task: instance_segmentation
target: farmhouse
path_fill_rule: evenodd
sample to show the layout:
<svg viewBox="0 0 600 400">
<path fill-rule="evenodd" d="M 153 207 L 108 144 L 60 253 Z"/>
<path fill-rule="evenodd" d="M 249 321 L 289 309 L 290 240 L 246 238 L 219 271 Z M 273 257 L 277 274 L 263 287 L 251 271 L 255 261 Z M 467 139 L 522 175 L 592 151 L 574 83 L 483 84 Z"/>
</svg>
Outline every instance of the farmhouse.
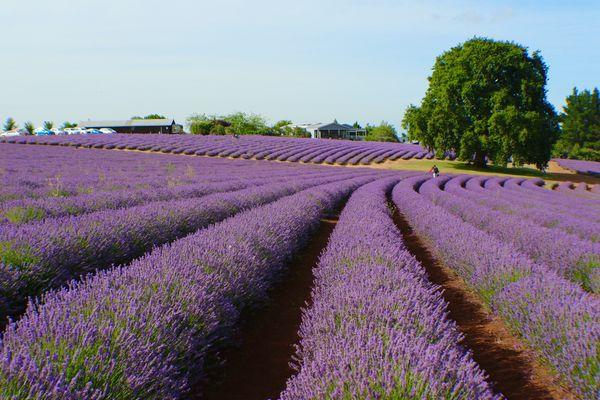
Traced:
<svg viewBox="0 0 600 400">
<path fill-rule="evenodd" d="M 170 134 L 183 133 L 183 126 L 178 124 L 172 119 L 134 119 L 132 120 L 95 121 L 81 121 L 79 124 L 80 127 L 88 129 L 93 128 L 93 129 L 110 128 L 119 133 L 133 133 L 148 134 L 152 133 L 157 134 Z"/>
<path fill-rule="evenodd" d="M 366 130 L 354 127 L 351 125 L 345 124 L 341 124 L 335 121 L 331 123 L 301 124 L 290 125 L 293 128 L 300 128 L 305 130 L 310 133 L 312 138 L 335 139 L 359 140 L 364 140 L 366 134 Z"/>
</svg>

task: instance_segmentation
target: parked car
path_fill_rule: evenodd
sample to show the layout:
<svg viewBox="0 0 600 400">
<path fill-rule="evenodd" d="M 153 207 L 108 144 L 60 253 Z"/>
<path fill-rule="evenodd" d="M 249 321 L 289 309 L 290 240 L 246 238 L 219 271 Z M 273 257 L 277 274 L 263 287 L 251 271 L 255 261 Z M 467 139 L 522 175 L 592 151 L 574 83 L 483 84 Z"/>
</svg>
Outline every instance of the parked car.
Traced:
<svg viewBox="0 0 600 400">
<path fill-rule="evenodd" d="M 65 129 L 68 135 L 85 134 L 85 129 L 79 127 L 75 127 L 73 128 L 69 128 Z"/>
<path fill-rule="evenodd" d="M 102 128 L 98 130 L 104 134 L 115 134 L 117 133 L 114 129 L 108 128 Z"/>
<path fill-rule="evenodd" d="M 54 135 L 54 132 L 45 128 L 41 127 L 34 130 L 34 134 L 37 136 L 47 136 Z"/>
<path fill-rule="evenodd" d="M 54 128 L 51 130 L 54 134 L 55 135 L 64 135 L 68 134 L 63 130 L 58 128 Z"/>
<path fill-rule="evenodd" d="M 7 137 L 18 136 L 21 134 L 20 130 L 12 130 L 10 131 L 0 131 L 0 136 Z"/>
<path fill-rule="evenodd" d="M 88 129 L 85 129 L 84 132 L 86 134 L 102 134 L 102 132 L 100 130 L 92 128 Z"/>
</svg>

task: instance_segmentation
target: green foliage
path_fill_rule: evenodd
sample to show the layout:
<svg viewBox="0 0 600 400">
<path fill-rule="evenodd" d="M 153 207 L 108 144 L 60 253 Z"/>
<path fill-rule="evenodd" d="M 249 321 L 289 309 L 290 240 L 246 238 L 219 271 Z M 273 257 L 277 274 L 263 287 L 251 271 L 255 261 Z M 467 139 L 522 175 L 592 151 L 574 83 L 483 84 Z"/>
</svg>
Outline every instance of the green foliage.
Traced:
<svg viewBox="0 0 600 400">
<path fill-rule="evenodd" d="M 138 120 L 145 119 L 143 120 L 158 119 L 166 119 L 166 117 L 160 114 L 150 114 L 143 117 L 139 116 L 135 116 L 131 117 L 131 120 Z"/>
<path fill-rule="evenodd" d="M 566 98 L 566 103 L 560 116 L 560 120 L 562 127 L 560 138 L 556 144 L 554 153 L 556 156 L 595 161 L 600 161 L 600 93 L 596 87 L 593 91 L 585 90 L 581 92 L 574 88 L 572 94 Z"/>
<path fill-rule="evenodd" d="M 190 122 L 189 121 L 190 133 L 198 135 L 209 135 L 212 129 L 216 124 L 213 120 L 207 120 L 197 119 Z"/>
<path fill-rule="evenodd" d="M 290 120 L 281 120 L 279 121 L 273 125 L 273 129 L 276 131 L 279 131 L 284 128 L 292 124 L 292 121 Z"/>
<path fill-rule="evenodd" d="M 397 132 L 394 126 L 383 120 L 380 125 L 375 127 L 369 126 L 365 140 L 368 141 L 391 142 L 398 142 Z"/>
<path fill-rule="evenodd" d="M 8 117 L 10 118 L 7 118 L 3 126 L 4 131 L 10 131 L 18 128 L 18 126 L 15 121 L 12 117 Z"/>
<path fill-rule="evenodd" d="M 240 135 L 244 134 L 263 135 L 268 135 L 272 134 L 272 130 L 268 126 L 266 120 L 263 116 L 256 114 L 248 114 L 241 112 L 237 112 L 223 117 L 223 119 L 231 124 L 230 126 L 226 128 L 227 133 Z"/>
<path fill-rule="evenodd" d="M 0 242 L 0 261 L 4 264 L 13 268 L 19 269 L 23 269 L 30 265 L 34 264 L 39 262 L 38 258 L 34 255 L 31 249 L 27 247 L 17 248 L 12 243 L 4 241 L 6 242 Z"/>
<path fill-rule="evenodd" d="M 28 135 L 33 135 L 34 133 L 35 128 L 32 122 L 26 122 L 24 125 L 24 129 L 25 129 Z"/>
<path fill-rule="evenodd" d="M 304 129 L 299 127 L 292 127 L 292 121 L 288 120 L 281 120 L 276 123 L 272 128 L 273 135 L 294 137 L 301 138 L 310 138 L 310 133 Z"/>
<path fill-rule="evenodd" d="M 289 136 L 299 138 L 309 138 L 311 137 L 310 133 L 306 130 L 302 128 L 298 127 L 290 128 L 291 127 L 286 127 L 283 132 L 281 136 Z"/>
<path fill-rule="evenodd" d="M 44 218 L 46 214 L 44 210 L 31 206 L 25 207 L 21 207 L 17 206 L 9 209 L 4 213 L 5 217 L 12 223 L 17 224 L 23 224 L 32 221 L 36 220 L 40 220 Z"/>
<path fill-rule="evenodd" d="M 479 166 L 485 165 L 486 157 L 497 165 L 505 166 L 511 159 L 516 166 L 531 162 L 539 168 L 545 167 L 550 158 L 552 147 L 558 136 L 558 122 L 554 109 L 546 99 L 547 67 L 538 51 L 529 54 L 528 49 L 515 43 L 496 41 L 484 38 L 474 38 L 444 53 L 436 59 L 429 81 L 429 87 L 420 106 L 411 105 L 407 110 L 402 123 L 411 140 L 416 140 L 439 153 L 455 149 L 460 160 L 473 161 Z"/>
<path fill-rule="evenodd" d="M 220 124 L 216 124 L 211 127 L 210 132 L 211 135 L 223 135 L 227 134 L 226 127 Z"/>
<path fill-rule="evenodd" d="M 61 129 L 72 128 L 74 128 L 78 126 L 78 124 L 77 123 L 65 121 L 61 126 Z"/>
<path fill-rule="evenodd" d="M 51 121 L 44 121 L 43 124 L 44 129 L 50 130 L 53 129 L 54 125 L 55 124 Z"/>
<path fill-rule="evenodd" d="M 186 119 L 190 128 L 190 132 L 194 134 L 230 134 L 245 135 L 249 134 L 258 135 L 272 135 L 275 131 L 268 126 L 265 118 L 256 114 L 248 114 L 242 112 L 238 112 L 223 116 L 200 114 L 195 114 Z"/>
</svg>

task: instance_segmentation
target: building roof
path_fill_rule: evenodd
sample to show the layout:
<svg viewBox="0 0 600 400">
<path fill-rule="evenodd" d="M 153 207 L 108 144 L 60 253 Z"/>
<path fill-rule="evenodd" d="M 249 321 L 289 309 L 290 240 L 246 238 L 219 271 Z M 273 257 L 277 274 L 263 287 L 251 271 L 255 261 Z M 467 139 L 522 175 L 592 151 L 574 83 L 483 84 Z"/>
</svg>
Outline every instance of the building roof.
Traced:
<svg viewBox="0 0 600 400">
<path fill-rule="evenodd" d="M 176 123 L 173 119 L 136 119 L 134 120 L 118 120 L 96 121 L 83 121 L 79 122 L 79 127 L 90 128 L 104 128 L 127 127 L 143 127 L 166 126 L 170 126 Z"/>
<path fill-rule="evenodd" d="M 322 123 L 302 124 L 292 125 L 292 127 L 298 127 L 303 128 L 309 130 L 333 130 L 346 131 L 350 130 L 363 131 L 363 129 L 359 128 L 355 128 L 354 126 L 347 124 L 342 124 L 335 122 L 330 123 Z"/>
</svg>

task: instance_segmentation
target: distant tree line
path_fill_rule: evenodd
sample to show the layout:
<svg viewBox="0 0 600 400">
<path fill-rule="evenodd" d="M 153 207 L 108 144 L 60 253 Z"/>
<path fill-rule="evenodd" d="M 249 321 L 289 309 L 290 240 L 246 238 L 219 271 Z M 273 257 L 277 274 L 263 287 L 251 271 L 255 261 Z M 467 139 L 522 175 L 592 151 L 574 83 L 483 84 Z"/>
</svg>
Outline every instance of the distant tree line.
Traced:
<svg viewBox="0 0 600 400">
<path fill-rule="evenodd" d="M 578 159 L 596 161 L 600 161 L 600 97 L 598 87 L 591 90 L 584 90 L 580 92 L 574 87 L 572 94 L 566 98 L 566 104 L 563 108 L 563 112 L 559 115 L 559 119 L 561 126 L 561 133 L 555 147 L 554 155 L 557 157 Z"/>
<path fill-rule="evenodd" d="M 285 136 L 292 137 L 309 138 L 310 134 L 304 129 L 293 126 L 292 121 L 288 120 L 281 120 L 272 125 L 268 124 L 266 119 L 262 115 L 239 112 L 226 115 L 216 115 L 194 114 L 187 119 L 187 123 L 189 127 L 190 133 L 201 135 L 224 135 L 228 134 L 237 135 L 254 135 Z M 387 122 L 382 121 L 380 125 L 376 126 L 368 124 L 364 127 L 367 132 L 366 140 L 371 141 L 376 141 L 399 142 L 398 135 L 395 127 Z M 360 129 L 363 128 L 356 121 L 353 126 Z"/>
<path fill-rule="evenodd" d="M 304 137 L 311 137 L 304 129 L 291 126 L 292 122 L 288 120 L 281 120 L 270 126 L 262 115 L 241 112 L 237 112 L 226 115 L 217 115 L 195 114 L 191 116 L 187 119 L 187 123 L 192 134 L 205 135 L 224 135 L 228 134 L 237 135 L 256 135 L 279 136 Z"/>
<path fill-rule="evenodd" d="M 142 120 L 161 119 L 165 119 L 167 118 L 163 115 L 159 114 L 150 114 L 143 117 L 141 116 L 135 116 L 131 117 L 131 120 Z"/>
</svg>

